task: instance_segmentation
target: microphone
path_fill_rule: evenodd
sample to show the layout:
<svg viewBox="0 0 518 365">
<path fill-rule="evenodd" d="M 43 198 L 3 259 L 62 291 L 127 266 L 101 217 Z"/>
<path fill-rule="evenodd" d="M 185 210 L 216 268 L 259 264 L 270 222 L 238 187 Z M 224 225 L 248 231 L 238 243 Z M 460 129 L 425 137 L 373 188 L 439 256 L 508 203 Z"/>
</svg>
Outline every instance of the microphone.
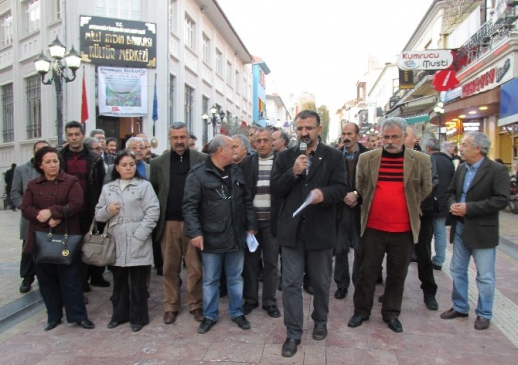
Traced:
<svg viewBox="0 0 518 365">
<path fill-rule="evenodd" d="M 302 154 L 306 154 L 307 146 L 308 145 L 304 142 L 301 142 L 299 145 L 299 149 L 301 153 Z M 308 163 L 306 169 L 306 176 L 308 175 L 309 171 L 309 160 L 308 158 Z"/>
</svg>

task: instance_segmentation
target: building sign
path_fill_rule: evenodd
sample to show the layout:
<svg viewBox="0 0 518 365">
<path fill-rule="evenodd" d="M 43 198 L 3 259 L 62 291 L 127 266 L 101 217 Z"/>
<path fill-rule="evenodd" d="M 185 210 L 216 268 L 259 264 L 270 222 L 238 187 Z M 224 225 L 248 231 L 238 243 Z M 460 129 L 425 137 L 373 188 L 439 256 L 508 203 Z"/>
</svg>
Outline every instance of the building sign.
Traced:
<svg viewBox="0 0 518 365">
<path fill-rule="evenodd" d="M 506 82 L 512 78 L 512 72 L 511 72 L 513 65 L 513 57 L 509 56 L 494 66 L 486 69 L 480 73 L 474 78 L 462 85 L 462 99 L 478 93 L 492 89 L 501 84 Z"/>
<path fill-rule="evenodd" d="M 82 62 L 92 63 L 100 65 L 109 66 L 144 68 L 156 68 L 156 24 L 144 22 L 88 16 L 80 16 L 80 51 Z"/>
<path fill-rule="evenodd" d="M 480 121 L 466 121 L 462 123 L 464 133 L 468 132 L 479 131 L 480 131 L 480 127 L 481 125 Z"/>
<path fill-rule="evenodd" d="M 449 68 L 453 65 L 454 57 L 454 51 L 448 50 L 441 49 L 437 50 L 407 51 L 399 54 L 397 62 L 399 69 L 404 70 L 440 70 Z"/>
<path fill-rule="evenodd" d="M 399 69 L 399 89 L 411 89 L 415 86 L 414 81 L 414 72 L 412 71 L 407 71 Z"/>
<path fill-rule="evenodd" d="M 119 117 L 121 116 L 132 117 L 148 115 L 148 99 L 147 95 L 148 91 L 148 70 L 140 68 L 128 68 L 98 67 L 98 97 L 99 111 L 100 115 Z"/>
</svg>

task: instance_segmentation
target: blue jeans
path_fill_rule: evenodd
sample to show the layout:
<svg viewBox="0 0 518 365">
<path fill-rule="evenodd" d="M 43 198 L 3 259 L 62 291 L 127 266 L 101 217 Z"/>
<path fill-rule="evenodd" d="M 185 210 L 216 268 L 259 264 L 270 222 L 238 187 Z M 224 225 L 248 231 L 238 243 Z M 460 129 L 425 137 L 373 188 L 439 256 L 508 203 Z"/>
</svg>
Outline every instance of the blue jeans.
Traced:
<svg viewBox="0 0 518 365">
<path fill-rule="evenodd" d="M 479 293 L 478 301 L 476 311 L 477 315 L 491 320 L 493 315 L 492 310 L 494 300 L 495 284 L 495 268 L 496 248 L 480 249 L 471 249 L 464 244 L 462 239 L 463 223 L 457 222 L 454 241 L 452 262 L 451 260 L 450 270 L 453 280 L 452 302 L 455 310 L 462 313 L 468 313 L 470 309 L 468 295 L 468 268 L 471 255 L 473 256 L 477 271 L 476 282 Z"/>
<path fill-rule="evenodd" d="M 446 227 L 445 225 L 446 221 L 446 217 L 434 217 L 433 220 L 434 242 L 435 250 L 435 256 L 432 257 L 432 263 L 439 266 L 443 266 L 445 259 L 445 253 L 447 240 L 446 237 Z"/>
<path fill-rule="evenodd" d="M 221 273 L 223 266 L 226 274 L 226 281 L 229 299 L 229 313 L 232 319 L 243 314 L 242 304 L 243 298 L 243 281 L 242 274 L 244 262 L 244 249 L 239 251 L 226 253 L 202 253 L 203 281 L 203 307 L 204 317 L 216 321 L 219 315 L 219 289 Z"/>
</svg>

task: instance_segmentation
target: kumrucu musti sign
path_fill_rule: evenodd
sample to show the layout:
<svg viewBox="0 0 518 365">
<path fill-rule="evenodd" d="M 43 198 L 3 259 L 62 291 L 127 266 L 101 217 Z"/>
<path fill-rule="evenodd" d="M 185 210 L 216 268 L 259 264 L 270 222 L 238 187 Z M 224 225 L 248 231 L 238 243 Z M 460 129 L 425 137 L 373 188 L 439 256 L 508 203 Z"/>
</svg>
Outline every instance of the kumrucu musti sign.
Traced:
<svg viewBox="0 0 518 365">
<path fill-rule="evenodd" d="M 141 68 L 156 68 L 157 57 L 156 54 L 156 23 L 143 22 L 82 15 L 80 17 L 80 53 L 83 62 L 106 66 Z"/>
<path fill-rule="evenodd" d="M 399 69 L 407 71 L 420 70 L 440 70 L 452 68 L 455 58 L 455 51 L 438 49 L 440 50 L 403 51 L 398 57 L 397 64 Z"/>
</svg>

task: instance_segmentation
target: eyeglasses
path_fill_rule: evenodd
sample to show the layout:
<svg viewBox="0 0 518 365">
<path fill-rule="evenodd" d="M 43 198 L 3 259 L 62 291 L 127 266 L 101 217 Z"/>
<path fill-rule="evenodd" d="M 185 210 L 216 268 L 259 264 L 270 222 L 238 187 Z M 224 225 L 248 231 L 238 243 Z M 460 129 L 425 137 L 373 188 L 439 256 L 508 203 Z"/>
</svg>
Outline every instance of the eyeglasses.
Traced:
<svg viewBox="0 0 518 365">
<path fill-rule="evenodd" d="M 398 140 L 403 136 L 401 135 L 394 135 L 390 136 L 384 135 L 382 136 L 383 140 L 388 141 L 392 140 L 396 141 Z"/>
<path fill-rule="evenodd" d="M 310 132 L 317 128 L 319 126 L 300 126 L 302 127 L 298 127 L 295 129 L 299 132 L 303 131 L 304 129 L 309 132 Z"/>
</svg>

